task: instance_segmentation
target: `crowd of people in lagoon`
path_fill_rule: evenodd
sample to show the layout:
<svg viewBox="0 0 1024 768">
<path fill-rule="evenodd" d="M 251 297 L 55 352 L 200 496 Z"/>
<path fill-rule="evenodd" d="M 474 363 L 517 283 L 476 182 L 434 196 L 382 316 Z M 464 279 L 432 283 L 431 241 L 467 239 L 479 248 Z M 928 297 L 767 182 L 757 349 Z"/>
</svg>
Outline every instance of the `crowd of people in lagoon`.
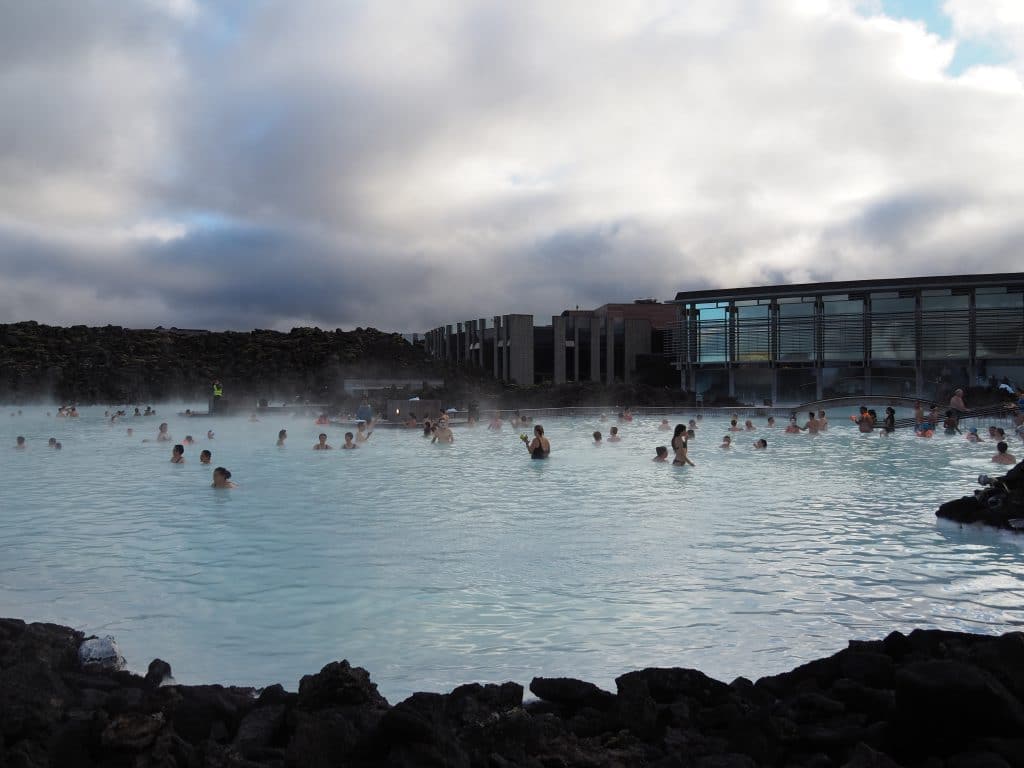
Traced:
<svg viewBox="0 0 1024 768">
<path fill-rule="evenodd" d="M 1018 394 L 1018 401 L 1007 406 L 1012 415 L 1013 428 L 1009 437 L 1004 428 L 993 425 L 988 427 L 988 441 L 980 435 L 977 427 L 961 430 L 960 419 L 968 410 L 962 389 L 957 389 L 942 414 L 936 404 L 925 405 L 919 401 L 914 405 L 913 426 L 914 436 L 928 439 L 939 433 L 949 436 L 962 435 L 970 443 L 993 442 L 997 451 L 990 459 L 995 464 L 1012 465 L 1018 461 L 1009 451 L 1008 437 L 1024 440 L 1024 392 Z M 667 418 L 661 418 L 658 430 L 673 433 L 668 445 L 657 445 L 653 461 L 678 466 L 696 466 L 689 456 L 689 448 L 702 419 L 700 414 L 672 428 Z M 525 431 L 518 435 L 533 460 L 545 460 L 551 454 L 551 445 L 542 425 L 533 423 L 533 418 L 516 411 L 507 417 L 497 410 L 486 427 L 490 432 L 499 432 L 508 424 L 514 429 L 532 429 L 532 438 Z M 411 412 L 402 423 L 405 428 L 422 430 L 422 435 L 433 444 L 452 445 L 455 441 L 449 412 L 442 409 L 436 417 L 420 420 Z M 897 430 L 896 409 L 887 407 L 881 420 L 875 410 L 861 406 L 857 414 L 849 417 L 861 433 L 878 433 L 883 437 L 890 437 Z M 371 439 L 375 420 L 373 409 L 365 398 L 355 414 L 355 432 L 345 432 L 341 450 L 356 450 Z M 808 411 L 803 426 L 794 412 L 781 433 L 817 435 L 830 429 L 825 410 Z M 719 448 L 733 451 L 735 434 L 758 431 L 751 418 L 740 424 L 740 417 L 734 413 Z M 218 466 L 213 471 L 212 488 L 237 488 L 228 469 Z M 599 429 L 592 433 L 593 446 L 622 442 L 619 426 L 609 427 L 607 440 Z M 193 435 L 187 435 L 182 443 L 173 444 L 170 463 L 185 464 L 185 447 L 196 444 Z M 154 440 L 147 438 L 141 442 L 174 443 L 167 422 L 161 422 Z M 57 418 L 79 418 L 77 406 L 61 405 L 56 414 Z M 312 447 L 316 451 L 333 450 L 326 432 L 321 432 Z M 103 413 L 111 425 L 128 416 L 127 408 Z M 143 411 L 136 407 L 130 418 L 157 416 L 156 411 L 148 406 Z M 752 450 L 767 451 L 769 440 L 761 436 L 752 442 Z M 621 424 L 635 420 L 630 408 L 618 412 L 617 421 Z M 203 448 L 199 456 L 199 464 L 212 465 L 212 450 Z M 287 429 L 280 429 L 275 446 L 285 448 L 288 437 Z M 28 447 L 25 436 L 17 436 L 14 448 L 23 451 Z M 471 412 L 463 426 L 477 427 L 478 418 Z M 51 436 L 47 448 L 60 451 L 63 445 Z M 325 412 L 314 421 L 319 425 L 332 424 Z M 765 428 L 776 429 L 776 417 L 768 415 Z M 207 430 L 206 441 L 215 440 L 215 432 Z M 134 437 L 134 428 L 127 427 L 127 437 Z M 605 423 L 609 418 L 602 413 L 598 420 Z M 249 421 L 259 421 L 257 414 L 252 413 Z"/>
</svg>

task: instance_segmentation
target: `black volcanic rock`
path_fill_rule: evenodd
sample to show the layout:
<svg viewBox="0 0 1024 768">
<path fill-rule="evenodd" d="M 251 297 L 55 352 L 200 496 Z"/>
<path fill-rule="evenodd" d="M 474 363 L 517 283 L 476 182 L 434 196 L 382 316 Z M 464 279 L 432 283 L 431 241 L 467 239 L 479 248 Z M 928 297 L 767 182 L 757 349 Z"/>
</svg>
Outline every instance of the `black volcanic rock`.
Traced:
<svg viewBox="0 0 1024 768">
<path fill-rule="evenodd" d="M 342 378 L 376 376 L 415 378 L 436 374 L 436 364 L 427 357 L 422 347 L 409 344 L 401 335 L 361 328 L 351 332 L 298 328 L 287 333 L 259 330 L 246 333 L 175 329 L 132 330 L 114 326 L 61 328 L 25 322 L 0 326 L 0 402 L 28 402 L 49 399 L 82 403 L 147 403 L 174 398 L 205 401 L 211 392 L 211 381 L 219 378 L 225 386 L 225 398 L 267 398 L 290 401 L 299 394 L 320 403 L 339 390 Z"/>
<path fill-rule="evenodd" d="M 1011 633 L 998 637 L 920 630 L 879 641 L 855 642 L 835 655 L 753 683 L 741 678 L 728 685 L 686 668 L 646 669 L 619 676 L 614 694 L 578 679 L 535 678 L 530 688 L 542 700 L 524 705 L 521 685 L 463 685 L 448 693 L 418 693 L 391 707 L 379 693 L 368 672 L 341 660 L 303 678 L 296 694 L 271 685 L 258 694 L 252 688 L 174 685 L 165 662 L 154 660 L 148 680 L 124 671 L 79 668 L 77 649 L 84 635 L 63 627 L 0 618 L 0 766 L 156 766 L 190 768 L 255 768 L 259 766 L 447 766 L 453 768 L 481 766 L 592 766 L 702 766 L 706 768 L 764 766 L 844 766 L 848 768 L 1024 766 L 1023 634 Z"/>
</svg>

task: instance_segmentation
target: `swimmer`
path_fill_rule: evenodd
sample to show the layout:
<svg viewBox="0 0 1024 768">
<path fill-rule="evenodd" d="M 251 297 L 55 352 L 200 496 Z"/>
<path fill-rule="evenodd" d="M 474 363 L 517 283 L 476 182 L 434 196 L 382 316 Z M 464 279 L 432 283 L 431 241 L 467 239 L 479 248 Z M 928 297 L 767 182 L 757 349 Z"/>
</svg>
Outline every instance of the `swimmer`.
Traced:
<svg viewBox="0 0 1024 768">
<path fill-rule="evenodd" d="M 975 443 L 986 442 L 978 435 L 978 431 L 977 427 L 971 427 L 968 431 L 966 438 L 967 442 Z"/>
<path fill-rule="evenodd" d="M 347 432 L 344 436 L 345 442 L 342 447 L 342 449 L 355 449 L 359 447 L 353 440 L 354 436 L 352 432 Z"/>
<path fill-rule="evenodd" d="M 169 442 L 173 440 L 172 436 L 168 433 L 168 424 L 165 422 L 159 425 L 158 432 L 156 439 L 157 442 Z"/>
<path fill-rule="evenodd" d="M 194 438 L 190 435 L 186 435 L 185 440 L 184 438 L 183 444 L 189 446 L 194 445 Z"/>
<path fill-rule="evenodd" d="M 182 444 L 178 444 L 173 447 L 170 462 L 176 464 L 185 464 L 184 453 L 184 447 Z"/>
<path fill-rule="evenodd" d="M 250 423 L 251 422 L 259 422 L 260 420 L 258 417 L 256 412 L 252 412 L 249 418 Z"/>
<path fill-rule="evenodd" d="M 767 425 L 770 429 L 775 427 L 775 419 L 772 415 L 767 418 Z"/>
<path fill-rule="evenodd" d="M 659 431 L 667 431 L 671 429 L 671 427 L 667 418 L 663 418 L 659 425 Z"/>
<path fill-rule="evenodd" d="M 425 418 L 423 425 L 423 437 L 432 437 L 434 430 L 434 426 L 429 418 Z"/>
<path fill-rule="evenodd" d="M 610 428 L 610 435 L 608 439 L 608 443 L 614 443 L 621 442 L 621 438 L 618 433 L 618 427 L 614 426 Z"/>
<path fill-rule="evenodd" d="M 807 431 L 809 435 L 817 435 L 819 431 L 820 426 L 814 411 L 810 411 L 808 414 L 808 420 L 803 428 L 800 429 Z"/>
<path fill-rule="evenodd" d="M 318 443 L 313 446 L 313 450 L 330 450 L 334 448 L 327 443 L 327 437 L 326 433 L 320 433 L 318 437 Z"/>
<path fill-rule="evenodd" d="M 210 450 L 204 449 L 200 454 L 200 463 L 207 465 L 211 464 L 212 458 L 212 454 Z"/>
<path fill-rule="evenodd" d="M 127 437 L 133 437 L 134 432 L 132 428 L 128 427 L 126 433 Z"/>
<path fill-rule="evenodd" d="M 17 436 L 16 441 L 15 450 L 26 450 L 26 441 L 24 436 Z"/>
<path fill-rule="evenodd" d="M 727 430 L 731 432 L 736 432 L 743 431 L 742 427 L 738 426 L 738 418 L 732 418 L 730 422 L 730 426 Z"/>
<path fill-rule="evenodd" d="M 687 426 L 691 429 L 696 429 L 697 425 L 696 420 L 691 418 L 688 422 Z"/>
<path fill-rule="evenodd" d="M 744 429 L 746 431 L 755 431 L 756 429 L 751 419 L 745 420 Z"/>
<path fill-rule="evenodd" d="M 728 450 L 732 448 L 731 440 L 731 436 L 727 434 L 723 437 L 723 441 L 719 448 L 724 450 Z"/>
<path fill-rule="evenodd" d="M 454 444 L 454 434 L 448 425 L 447 420 L 435 426 L 431 444 L 435 443 Z"/>
<path fill-rule="evenodd" d="M 874 430 L 875 422 L 869 411 L 866 407 L 861 406 L 859 410 L 859 415 L 855 417 L 851 416 L 851 418 L 858 426 L 859 431 L 862 433 L 869 433 Z"/>
<path fill-rule="evenodd" d="M 944 433 L 948 435 L 960 434 L 959 423 L 959 416 L 955 414 L 953 410 L 946 410 L 945 418 L 943 423 Z"/>
<path fill-rule="evenodd" d="M 62 443 L 58 441 L 54 445 L 54 449 L 60 451 L 58 450 L 62 450 Z"/>
<path fill-rule="evenodd" d="M 993 463 L 1004 465 L 1011 465 L 1016 464 L 1016 460 L 1014 456 L 1008 453 L 1008 444 L 1004 441 L 1002 441 L 997 444 L 997 454 L 993 455 L 992 460 Z"/>
<path fill-rule="evenodd" d="M 895 410 L 891 407 L 886 407 L 886 413 L 881 434 L 885 436 L 888 436 L 895 431 Z"/>
<path fill-rule="evenodd" d="M 211 487 L 219 489 L 229 489 L 238 488 L 237 484 L 231 481 L 231 472 L 223 467 L 217 467 L 213 472 L 213 481 Z"/>
<path fill-rule="evenodd" d="M 418 426 L 418 422 L 415 413 L 410 413 L 404 424 L 408 428 L 415 428 Z"/>
<path fill-rule="evenodd" d="M 674 452 L 673 465 L 676 466 L 685 466 L 683 465 L 695 466 L 688 456 L 688 450 L 687 429 L 685 425 L 681 424 L 677 424 L 670 444 Z"/>
<path fill-rule="evenodd" d="M 603 422 L 602 423 L 607 421 L 607 417 L 606 415 L 602 413 L 599 417 L 599 422 Z"/>
<path fill-rule="evenodd" d="M 372 431 L 366 431 L 366 422 L 357 422 L 356 442 L 359 443 L 366 442 L 372 434 Z"/>
<path fill-rule="evenodd" d="M 287 435 L 287 429 L 281 429 L 278 434 L 278 438 L 276 444 L 277 447 L 285 447 L 286 443 Z"/>
<path fill-rule="evenodd" d="M 208 440 L 214 440 L 215 434 L 212 430 L 208 430 L 206 436 Z"/>
<path fill-rule="evenodd" d="M 137 417 L 141 416 L 140 408 L 136 407 L 134 409 L 133 417 Z"/>
<path fill-rule="evenodd" d="M 500 410 L 494 414 L 488 425 L 488 431 L 501 431 L 503 426 L 503 422 Z"/>
<path fill-rule="evenodd" d="M 686 433 L 686 440 L 689 441 L 693 440 L 695 437 L 695 430 L 691 429 L 687 429 L 685 435 Z"/>
<path fill-rule="evenodd" d="M 593 445 L 596 447 L 600 447 L 602 443 L 602 433 L 599 431 L 595 431 L 592 433 L 593 441 Z"/>
<path fill-rule="evenodd" d="M 758 450 L 763 450 L 767 448 L 767 440 L 763 438 L 757 440 L 753 442 L 753 447 Z"/>
<path fill-rule="evenodd" d="M 819 410 L 818 413 L 819 431 L 826 431 L 828 427 L 828 421 L 824 410 Z"/>
<path fill-rule="evenodd" d="M 668 450 L 666 446 L 657 446 L 656 449 L 656 455 L 653 459 L 654 462 L 663 463 L 667 462 L 668 456 Z"/>
<path fill-rule="evenodd" d="M 534 439 L 528 443 L 524 438 L 523 442 L 526 443 L 527 447 L 532 459 L 547 459 L 551 450 L 549 441 L 544 435 L 544 427 L 538 424 L 534 428 Z"/>
<path fill-rule="evenodd" d="M 784 431 L 787 434 L 800 434 L 802 429 L 798 426 L 796 417 L 793 416 Z"/>
<path fill-rule="evenodd" d="M 52 437 L 48 439 L 48 447 L 53 448 L 57 442 L 56 438 Z"/>
</svg>

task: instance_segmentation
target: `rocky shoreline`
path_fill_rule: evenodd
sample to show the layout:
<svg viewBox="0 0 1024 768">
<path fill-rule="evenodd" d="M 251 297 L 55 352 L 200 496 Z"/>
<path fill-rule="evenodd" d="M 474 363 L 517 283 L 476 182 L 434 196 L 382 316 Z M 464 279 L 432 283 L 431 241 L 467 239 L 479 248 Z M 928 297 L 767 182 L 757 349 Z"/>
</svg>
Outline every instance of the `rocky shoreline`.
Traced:
<svg viewBox="0 0 1024 768">
<path fill-rule="evenodd" d="M 82 652 L 83 633 L 66 627 L 0 618 L 0 768 L 47 766 L 196 766 L 246 768 L 261 766 L 536 766 L 641 766 L 718 768 L 756 766 L 840 766 L 863 768 L 899 765 L 958 768 L 1024 765 L 1024 633 L 988 636 L 938 631 L 894 632 L 881 641 L 851 641 L 845 650 L 776 676 L 724 684 L 692 669 L 666 668 L 628 672 L 617 679 L 614 693 L 572 678 L 535 678 L 528 687 L 536 699 L 525 702 L 521 685 L 463 685 L 446 694 L 418 693 L 392 707 L 378 692 L 367 671 L 341 660 L 301 679 L 297 694 L 275 685 L 263 689 L 174 685 L 169 664 L 155 659 L 144 678 Z"/>
</svg>

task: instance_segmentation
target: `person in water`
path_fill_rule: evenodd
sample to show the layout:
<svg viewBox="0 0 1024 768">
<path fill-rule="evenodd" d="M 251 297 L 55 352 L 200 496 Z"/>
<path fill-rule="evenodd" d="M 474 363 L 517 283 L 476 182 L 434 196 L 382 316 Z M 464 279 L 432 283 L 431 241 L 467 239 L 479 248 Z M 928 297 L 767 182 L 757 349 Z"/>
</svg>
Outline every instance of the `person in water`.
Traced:
<svg viewBox="0 0 1024 768">
<path fill-rule="evenodd" d="M 950 408 L 960 412 L 966 412 L 968 409 L 964 400 L 964 390 L 959 388 L 955 390 L 953 395 L 950 400 L 949 404 Z"/>
<path fill-rule="evenodd" d="M 968 431 L 966 438 L 967 442 L 976 443 L 984 442 L 984 440 L 978 435 L 978 431 L 977 427 L 971 427 Z"/>
<path fill-rule="evenodd" d="M 688 450 L 687 427 L 683 424 L 677 424 L 670 444 L 674 453 L 673 466 L 685 466 L 683 465 L 695 466 L 688 456 Z"/>
<path fill-rule="evenodd" d="M 738 418 L 732 418 L 730 422 L 730 426 L 727 431 L 734 432 L 738 432 L 743 431 L 743 427 L 738 426 Z"/>
<path fill-rule="evenodd" d="M 215 434 L 212 430 L 208 430 L 206 434 L 207 441 L 208 440 L 214 440 Z"/>
<path fill-rule="evenodd" d="M 231 489 L 239 487 L 231 479 L 232 475 L 230 471 L 223 467 L 218 467 L 213 470 L 213 478 L 212 487 L 219 489 Z"/>
<path fill-rule="evenodd" d="M 614 443 L 621 442 L 621 438 L 618 433 L 618 429 L 615 425 L 610 428 L 610 435 L 608 439 L 608 443 Z"/>
<path fill-rule="evenodd" d="M 1004 465 L 1012 465 L 1018 463 L 1013 455 L 1008 453 L 1008 444 L 1004 441 L 1002 441 L 997 444 L 997 452 L 991 459 L 993 463 Z"/>
<path fill-rule="evenodd" d="M 772 415 L 767 418 L 767 425 L 770 429 L 775 427 L 775 419 Z"/>
<path fill-rule="evenodd" d="M 805 426 L 801 428 L 802 431 L 806 431 L 811 435 L 816 435 L 819 433 L 820 425 L 813 410 L 808 413 L 808 420 L 805 424 Z"/>
<path fill-rule="evenodd" d="M 372 433 L 372 431 L 367 431 L 365 422 L 358 422 L 356 436 L 355 438 L 357 443 L 362 443 L 367 441 Z"/>
<path fill-rule="evenodd" d="M 800 434 L 802 429 L 798 426 L 796 416 L 793 416 L 784 431 L 787 434 Z"/>
<path fill-rule="evenodd" d="M 320 433 L 318 437 L 318 443 L 313 446 L 313 450 L 330 450 L 334 448 L 327 443 L 327 437 L 326 433 Z"/>
<path fill-rule="evenodd" d="M 194 445 L 194 439 L 191 435 L 187 435 L 182 443 L 189 446 Z"/>
<path fill-rule="evenodd" d="M 354 436 L 352 432 L 347 432 L 344 436 L 345 442 L 342 447 L 342 449 L 355 449 L 359 447 L 353 440 Z"/>
<path fill-rule="evenodd" d="M 949 435 L 960 434 L 959 423 L 959 416 L 951 409 L 946 411 L 944 422 L 943 421 L 944 434 Z"/>
<path fill-rule="evenodd" d="M 732 446 L 732 439 L 730 435 L 726 434 L 723 438 L 720 448 L 724 450 L 730 450 Z"/>
<path fill-rule="evenodd" d="M 525 435 L 523 440 L 526 444 L 532 459 L 547 459 L 550 453 L 550 445 L 549 441 L 544 435 L 544 427 L 538 424 L 534 428 L 534 438 L 531 442 L 526 442 Z"/>
<path fill-rule="evenodd" d="M 819 431 L 827 431 L 828 427 L 828 422 L 825 411 L 819 409 L 818 413 Z"/>
<path fill-rule="evenodd" d="M 278 434 L 278 438 L 276 444 L 277 447 L 285 447 L 286 443 L 287 435 L 287 429 L 281 429 Z"/>
<path fill-rule="evenodd" d="M 755 441 L 754 440 L 753 447 L 759 450 L 763 450 L 767 448 L 767 439 L 762 438 Z"/>
<path fill-rule="evenodd" d="M 26 450 L 26 440 L 24 436 L 17 436 L 16 441 L 15 450 Z"/>
<path fill-rule="evenodd" d="M 668 450 L 666 446 L 657 446 L 656 449 L 656 454 L 652 461 L 662 463 L 667 462 L 668 456 Z"/>
<path fill-rule="evenodd" d="M 593 443 L 595 447 L 600 447 L 602 443 L 602 433 L 599 431 L 594 431 L 592 434 L 593 439 Z"/>
<path fill-rule="evenodd" d="M 184 453 L 184 445 L 178 444 L 172 448 L 172 456 L 170 460 L 171 463 L 180 464 L 185 464 Z"/>
<path fill-rule="evenodd" d="M 881 434 L 887 436 L 895 431 L 895 410 L 891 407 L 887 407 L 885 417 L 883 421 L 883 426 Z"/>
<path fill-rule="evenodd" d="M 670 423 L 667 418 L 663 418 L 659 425 L 659 431 L 667 431 L 671 429 Z"/>
<path fill-rule="evenodd" d="M 432 443 L 454 444 L 454 435 L 446 420 L 436 425 L 433 429 L 433 436 L 431 442 Z"/>
<path fill-rule="evenodd" d="M 746 431 L 756 431 L 756 428 L 751 419 L 745 420 L 744 429 Z"/>
<path fill-rule="evenodd" d="M 207 465 L 211 464 L 212 460 L 212 454 L 210 450 L 205 449 L 200 453 L 200 463 Z"/>
<path fill-rule="evenodd" d="M 57 442 L 56 438 L 52 437 L 48 439 L 48 446 L 49 448 L 53 448 Z"/>
<path fill-rule="evenodd" d="M 156 439 L 157 442 L 168 442 L 172 441 L 172 437 L 168 431 L 168 424 L 165 422 L 159 425 L 158 432 Z"/>
<path fill-rule="evenodd" d="M 489 431 L 501 431 L 503 426 L 503 422 L 500 411 L 496 411 L 490 421 L 487 427 Z"/>
</svg>

